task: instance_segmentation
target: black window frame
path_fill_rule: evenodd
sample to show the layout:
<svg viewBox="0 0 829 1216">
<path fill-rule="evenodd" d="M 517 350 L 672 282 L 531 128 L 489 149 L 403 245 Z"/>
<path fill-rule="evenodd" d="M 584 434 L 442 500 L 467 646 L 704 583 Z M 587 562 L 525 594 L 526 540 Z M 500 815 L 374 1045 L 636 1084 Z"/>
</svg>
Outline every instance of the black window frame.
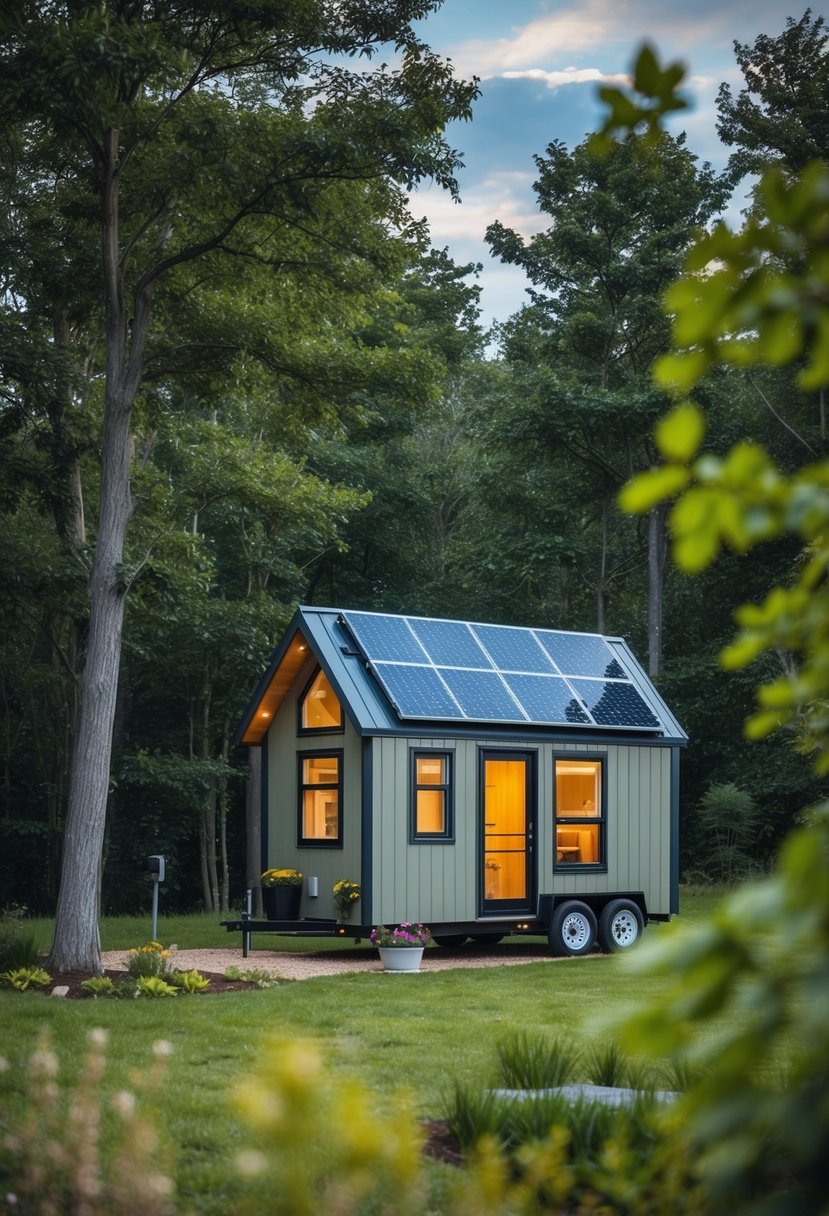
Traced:
<svg viewBox="0 0 829 1216">
<path fill-rule="evenodd" d="M 325 734 L 343 734 L 345 730 L 345 716 L 342 701 L 327 672 L 318 664 L 305 685 L 297 701 L 296 714 L 296 732 L 298 736 L 317 736 Z M 324 674 L 337 699 L 340 710 L 340 723 L 336 726 L 310 727 L 303 725 L 303 709 L 307 698 L 320 672 Z"/>
<path fill-rule="evenodd" d="M 344 749 L 318 749 L 297 751 L 297 848 L 343 849 L 343 825 Z M 305 837 L 304 832 L 304 795 L 306 790 L 323 790 L 326 789 L 337 789 L 337 837 Z M 305 761 L 336 758 L 338 762 L 338 778 L 336 783 L 317 784 L 306 784 L 304 778 L 304 765 Z"/>
<path fill-rule="evenodd" d="M 553 866 L 555 871 L 573 873 L 587 871 L 607 871 L 608 846 L 607 839 L 608 827 L 607 804 L 607 754 L 589 752 L 553 752 Z M 559 761 L 598 763 L 600 770 L 600 805 L 594 815 L 589 816 L 559 815 L 557 803 L 558 797 L 557 765 Z M 598 827 L 600 858 L 594 862 L 558 860 L 558 827 L 583 827 L 588 825 Z"/>
<path fill-rule="evenodd" d="M 455 753 L 453 749 L 417 747 L 409 749 L 409 844 L 453 844 L 455 840 L 455 783 L 454 779 L 455 767 Z M 419 831 L 417 827 L 417 796 L 419 790 L 433 791 L 441 789 L 444 793 L 445 822 L 443 832 L 429 832 Z M 444 759 L 446 767 L 446 780 L 441 784 L 428 783 L 419 783 L 417 779 L 417 763 L 419 759 L 436 759 Z"/>
</svg>

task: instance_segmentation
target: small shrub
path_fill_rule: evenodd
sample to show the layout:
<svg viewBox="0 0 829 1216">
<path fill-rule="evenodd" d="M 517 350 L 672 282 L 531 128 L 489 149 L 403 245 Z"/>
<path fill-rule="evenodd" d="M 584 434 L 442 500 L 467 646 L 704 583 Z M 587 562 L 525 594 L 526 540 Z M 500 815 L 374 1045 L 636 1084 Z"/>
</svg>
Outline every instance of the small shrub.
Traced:
<svg viewBox="0 0 829 1216">
<path fill-rule="evenodd" d="M 150 941 L 139 947 L 131 949 L 127 969 L 129 974 L 136 979 L 150 977 L 167 977 L 170 973 L 169 955 L 170 951 L 155 941 Z"/>
<path fill-rule="evenodd" d="M 224 970 L 223 979 L 229 982 L 245 982 L 262 989 L 278 986 L 279 980 L 270 972 L 258 969 L 242 969 L 237 966 L 233 965 Z"/>
<path fill-rule="evenodd" d="M 209 980 L 196 969 L 184 972 L 182 971 L 175 971 L 171 974 L 170 983 L 180 990 L 186 993 L 191 994 L 202 991 L 209 986 Z"/>
<path fill-rule="evenodd" d="M 115 990 L 114 995 L 119 999 L 134 999 L 140 995 L 138 981 L 136 978 L 130 975 L 126 975 L 120 979 L 115 986 Z"/>
<path fill-rule="evenodd" d="M 178 989 L 157 974 L 148 976 L 138 976 L 137 981 L 138 995 L 152 998 L 173 997 L 178 994 Z"/>
<path fill-rule="evenodd" d="M 96 998 L 105 997 L 115 997 L 116 993 L 115 985 L 110 977 L 100 976 L 102 977 L 95 977 L 82 981 L 81 988 L 84 997 Z"/>
<path fill-rule="evenodd" d="M 499 1082 L 507 1088 L 540 1089 L 564 1085 L 572 1079 L 579 1060 L 579 1051 L 569 1044 L 547 1039 L 544 1035 L 521 1032 L 501 1041 L 496 1047 Z"/>
<path fill-rule="evenodd" d="M 52 983 L 52 978 L 44 969 L 33 966 L 29 966 L 7 971 L 0 976 L 0 982 L 19 991 L 24 991 L 32 987 L 44 987 Z"/>
</svg>

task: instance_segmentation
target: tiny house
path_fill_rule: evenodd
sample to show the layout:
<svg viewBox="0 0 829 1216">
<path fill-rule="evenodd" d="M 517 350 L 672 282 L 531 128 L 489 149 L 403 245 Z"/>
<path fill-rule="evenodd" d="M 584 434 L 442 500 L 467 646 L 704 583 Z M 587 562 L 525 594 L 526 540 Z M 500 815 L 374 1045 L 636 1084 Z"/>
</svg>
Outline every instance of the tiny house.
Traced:
<svg viewBox="0 0 829 1216">
<path fill-rule="evenodd" d="M 546 934 L 554 953 L 579 955 L 595 947 L 619 951 L 636 943 L 647 920 L 667 920 L 678 908 L 679 755 L 688 738 L 621 637 L 326 608 L 300 607 L 259 683 L 236 734 L 238 744 L 261 749 L 262 867 L 294 867 L 304 875 L 298 923 L 252 926 L 366 936 L 373 925 L 422 920 L 440 945 L 496 941 L 508 933 Z M 338 927 L 332 889 L 340 878 L 359 883 L 361 894 L 349 921 Z"/>
</svg>

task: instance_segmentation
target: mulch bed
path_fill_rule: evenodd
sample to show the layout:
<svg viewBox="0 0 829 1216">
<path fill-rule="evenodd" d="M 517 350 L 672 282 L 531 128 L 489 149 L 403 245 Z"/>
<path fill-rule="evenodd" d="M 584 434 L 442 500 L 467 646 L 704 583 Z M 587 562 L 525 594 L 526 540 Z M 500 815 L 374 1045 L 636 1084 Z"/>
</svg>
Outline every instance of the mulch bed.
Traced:
<svg viewBox="0 0 829 1216">
<path fill-rule="evenodd" d="M 70 971 L 72 972 L 52 973 L 52 983 L 42 990 L 46 995 L 50 995 L 54 987 L 68 987 L 66 998 L 87 998 L 81 987 L 83 981 L 93 977 L 91 973 L 83 971 Z M 225 979 L 223 974 L 199 971 L 209 982 L 209 986 L 200 992 L 192 994 L 198 996 L 252 989 L 253 985 L 249 982 Z M 104 970 L 103 975 L 112 979 L 116 985 L 127 973 L 123 970 Z"/>
</svg>

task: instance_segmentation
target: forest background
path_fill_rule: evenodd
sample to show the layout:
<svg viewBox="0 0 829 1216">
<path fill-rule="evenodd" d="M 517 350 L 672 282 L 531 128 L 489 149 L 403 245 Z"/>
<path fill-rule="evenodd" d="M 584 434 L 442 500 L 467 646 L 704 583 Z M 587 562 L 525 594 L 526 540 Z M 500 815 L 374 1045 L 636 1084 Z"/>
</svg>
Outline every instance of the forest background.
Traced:
<svg viewBox="0 0 829 1216">
<path fill-rule="evenodd" d="M 525 269 L 531 302 L 492 335 L 479 326 L 474 266 L 457 266 L 382 192 L 346 183 L 317 200 L 312 223 L 268 232 L 268 258 L 241 256 L 233 271 L 212 266 L 198 286 L 184 274 L 173 280 L 157 307 L 145 380 L 133 421 L 133 512 L 123 570 L 126 609 L 104 853 L 102 911 L 134 912 L 147 902 L 146 857 L 157 852 L 167 857 L 166 908 L 223 910 L 240 902 L 244 886 L 245 758 L 230 749 L 235 723 L 298 602 L 622 634 L 643 660 L 692 740 L 682 764 L 682 873 L 690 881 L 719 881 L 766 869 L 799 812 L 826 794 L 803 753 L 797 726 L 749 744 L 742 733 L 756 685 L 788 670 L 784 652 L 726 673 L 717 658 L 734 633 L 734 609 L 790 579 L 799 557 L 795 541 L 783 539 L 744 559 L 732 553 L 692 579 L 666 563 L 666 509 L 639 520 L 620 512 L 617 494 L 630 477 L 654 464 L 653 428 L 669 404 L 650 374 L 671 339 L 662 299 L 699 227 L 712 224 L 738 186 L 772 162 L 796 172 L 814 157 L 829 159 L 829 65 L 823 21 L 807 13 L 749 47 L 734 47 L 747 84 L 738 96 L 720 91 L 718 133 L 734 153 L 722 179 L 692 157 L 681 136 L 631 137 L 608 157 L 553 141 L 536 156 L 538 205 L 550 225 L 529 243 L 496 223 L 488 231 L 493 254 Z M 89 564 L 99 497 L 102 400 L 98 363 L 103 321 L 92 284 L 81 306 L 60 311 L 55 300 L 79 296 L 49 252 L 56 232 L 88 248 L 85 201 L 43 175 L 43 160 L 11 142 L 0 166 L 4 290 L 0 306 L 0 906 L 17 903 L 46 914 L 55 907 L 87 621 Z M 788 472 L 827 452 L 825 396 L 796 387 L 796 367 L 712 370 L 696 388 L 712 451 L 753 438 Z M 164 147 L 165 159 L 196 154 L 189 148 Z M 61 336 L 73 364 L 52 357 Z"/>
</svg>

